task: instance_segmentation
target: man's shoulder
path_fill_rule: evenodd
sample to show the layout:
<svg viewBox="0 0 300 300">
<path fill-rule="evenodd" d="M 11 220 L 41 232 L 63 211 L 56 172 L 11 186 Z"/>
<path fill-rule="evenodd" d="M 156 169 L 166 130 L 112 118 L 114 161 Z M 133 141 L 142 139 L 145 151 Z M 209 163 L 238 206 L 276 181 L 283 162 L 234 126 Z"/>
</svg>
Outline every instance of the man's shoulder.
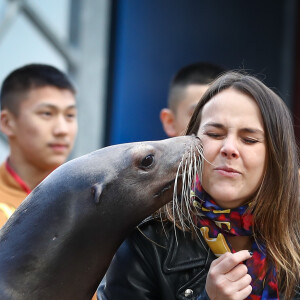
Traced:
<svg viewBox="0 0 300 300">
<path fill-rule="evenodd" d="M 7 174 L 8 174 L 8 173 L 5 166 L 5 162 L 1 162 L 3 163 L 0 163 L 0 179 L 1 181 L 1 176 Z"/>
<path fill-rule="evenodd" d="M 7 170 L 4 162 L 0 166 L 0 227 L 2 226 L 27 196 L 27 194 L 20 186 L 11 175 Z"/>
</svg>

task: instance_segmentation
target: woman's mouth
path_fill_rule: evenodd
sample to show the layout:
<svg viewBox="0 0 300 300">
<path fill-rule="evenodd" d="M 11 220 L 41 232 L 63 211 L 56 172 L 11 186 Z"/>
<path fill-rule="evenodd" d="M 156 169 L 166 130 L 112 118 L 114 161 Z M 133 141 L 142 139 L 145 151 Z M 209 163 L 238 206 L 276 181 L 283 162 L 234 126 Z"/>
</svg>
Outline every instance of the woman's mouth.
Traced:
<svg viewBox="0 0 300 300">
<path fill-rule="evenodd" d="M 241 173 L 235 169 L 227 167 L 218 167 L 214 169 L 219 174 L 226 177 L 235 177 L 241 175 Z"/>
</svg>

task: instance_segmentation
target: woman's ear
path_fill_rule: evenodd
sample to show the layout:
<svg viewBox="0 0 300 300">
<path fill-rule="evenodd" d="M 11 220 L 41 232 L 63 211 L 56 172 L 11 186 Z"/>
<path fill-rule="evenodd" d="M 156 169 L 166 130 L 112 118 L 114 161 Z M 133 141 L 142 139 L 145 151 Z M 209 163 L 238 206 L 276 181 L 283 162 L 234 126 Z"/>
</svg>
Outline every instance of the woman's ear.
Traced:
<svg viewBox="0 0 300 300">
<path fill-rule="evenodd" d="M 0 130 L 8 137 L 10 137 L 14 135 L 15 120 L 15 116 L 13 116 L 13 114 L 6 109 L 2 109 L 0 113 Z"/>
<path fill-rule="evenodd" d="M 165 108 L 161 110 L 160 115 L 160 119 L 162 123 L 165 133 L 170 137 L 174 137 L 178 135 L 177 133 L 176 126 L 175 122 L 176 122 L 175 116 L 171 109 L 167 109 L 169 108 Z"/>
</svg>

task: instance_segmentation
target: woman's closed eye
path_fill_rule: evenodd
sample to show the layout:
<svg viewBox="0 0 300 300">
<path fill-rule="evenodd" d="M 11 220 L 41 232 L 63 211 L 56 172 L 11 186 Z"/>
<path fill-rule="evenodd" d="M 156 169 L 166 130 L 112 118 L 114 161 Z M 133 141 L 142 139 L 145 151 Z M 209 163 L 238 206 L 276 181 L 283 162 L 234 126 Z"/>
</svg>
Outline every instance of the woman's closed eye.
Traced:
<svg viewBox="0 0 300 300">
<path fill-rule="evenodd" d="M 212 138 L 219 139 L 225 136 L 223 135 L 225 134 L 213 132 L 208 132 L 204 133 L 204 134 Z"/>
<path fill-rule="evenodd" d="M 254 138 L 245 137 L 247 138 L 242 138 L 243 142 L 247 144 L 254 144 L 260 141 Z"/>
<path fill-rule="evenodd" d="M 208 135 L 206 136 L 210 137 L 214 139 L 222 139 L 227 135 L 223 133 L 211 132 L 207 132 L 203 134 Z M 246 145 L 247 144 L 251 145 L 259 142 L 260 141 L 256 138 L 248 137 L 241 137 L 242 143 L 243 141 Z"/>
</svg>

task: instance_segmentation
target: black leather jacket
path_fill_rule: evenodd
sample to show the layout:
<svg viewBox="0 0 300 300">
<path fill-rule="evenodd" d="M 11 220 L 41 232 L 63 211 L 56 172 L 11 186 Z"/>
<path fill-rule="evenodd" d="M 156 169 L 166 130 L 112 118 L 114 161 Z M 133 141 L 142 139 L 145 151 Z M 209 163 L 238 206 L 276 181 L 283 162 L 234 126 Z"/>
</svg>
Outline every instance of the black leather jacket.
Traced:
<svg viewBox="0 0 300 300">
<path fill-rule="evenodd" d="M 120 299 L 125 300 L 169 300 L 182 299 L 196 300 L 209 299 L 206 293 L 205 288 L 206 277 L 211 263 L 216 258 L 203 240 L 201 235 L 193 239 L 190 233 L 184 233 L 180 230 L 176 230 L 176 237 L 173 224 L 169 223 L 163 228 L 161 222 L 152 218 L 148 218 L 134 230 L 130 237 L 121 245 L 113 259 L 105 277 L 98 289 L 97 296 L 99 300 L 116 300 Z M 299 300 L 300 296 L 299 291 L 293 300 Z M 285 299 L 281 295 L 280 299 Z"/>
<path fill-rule="evenodd" d="M 127 300 L 134 300 L 161 299 L 165 300 L 186 299 L 209 299 L 205 291 L 205 285 L 207 273 L 212 260 L 216 258 L 209 249 L 204 241 L 197 238 L 192 239 L 190 233 L 184 233 L 178 229 L 176 230 L 177 242 L 172 223 L 166 225 L 164 230 L 160 221 L 149 218 L 142 223 L 121 246 L 114 257 L 106 276 L 99 288 L 97 293 L 98 299 L 105 300 L 114 300 L 118 299 Z"/>
</svg>

